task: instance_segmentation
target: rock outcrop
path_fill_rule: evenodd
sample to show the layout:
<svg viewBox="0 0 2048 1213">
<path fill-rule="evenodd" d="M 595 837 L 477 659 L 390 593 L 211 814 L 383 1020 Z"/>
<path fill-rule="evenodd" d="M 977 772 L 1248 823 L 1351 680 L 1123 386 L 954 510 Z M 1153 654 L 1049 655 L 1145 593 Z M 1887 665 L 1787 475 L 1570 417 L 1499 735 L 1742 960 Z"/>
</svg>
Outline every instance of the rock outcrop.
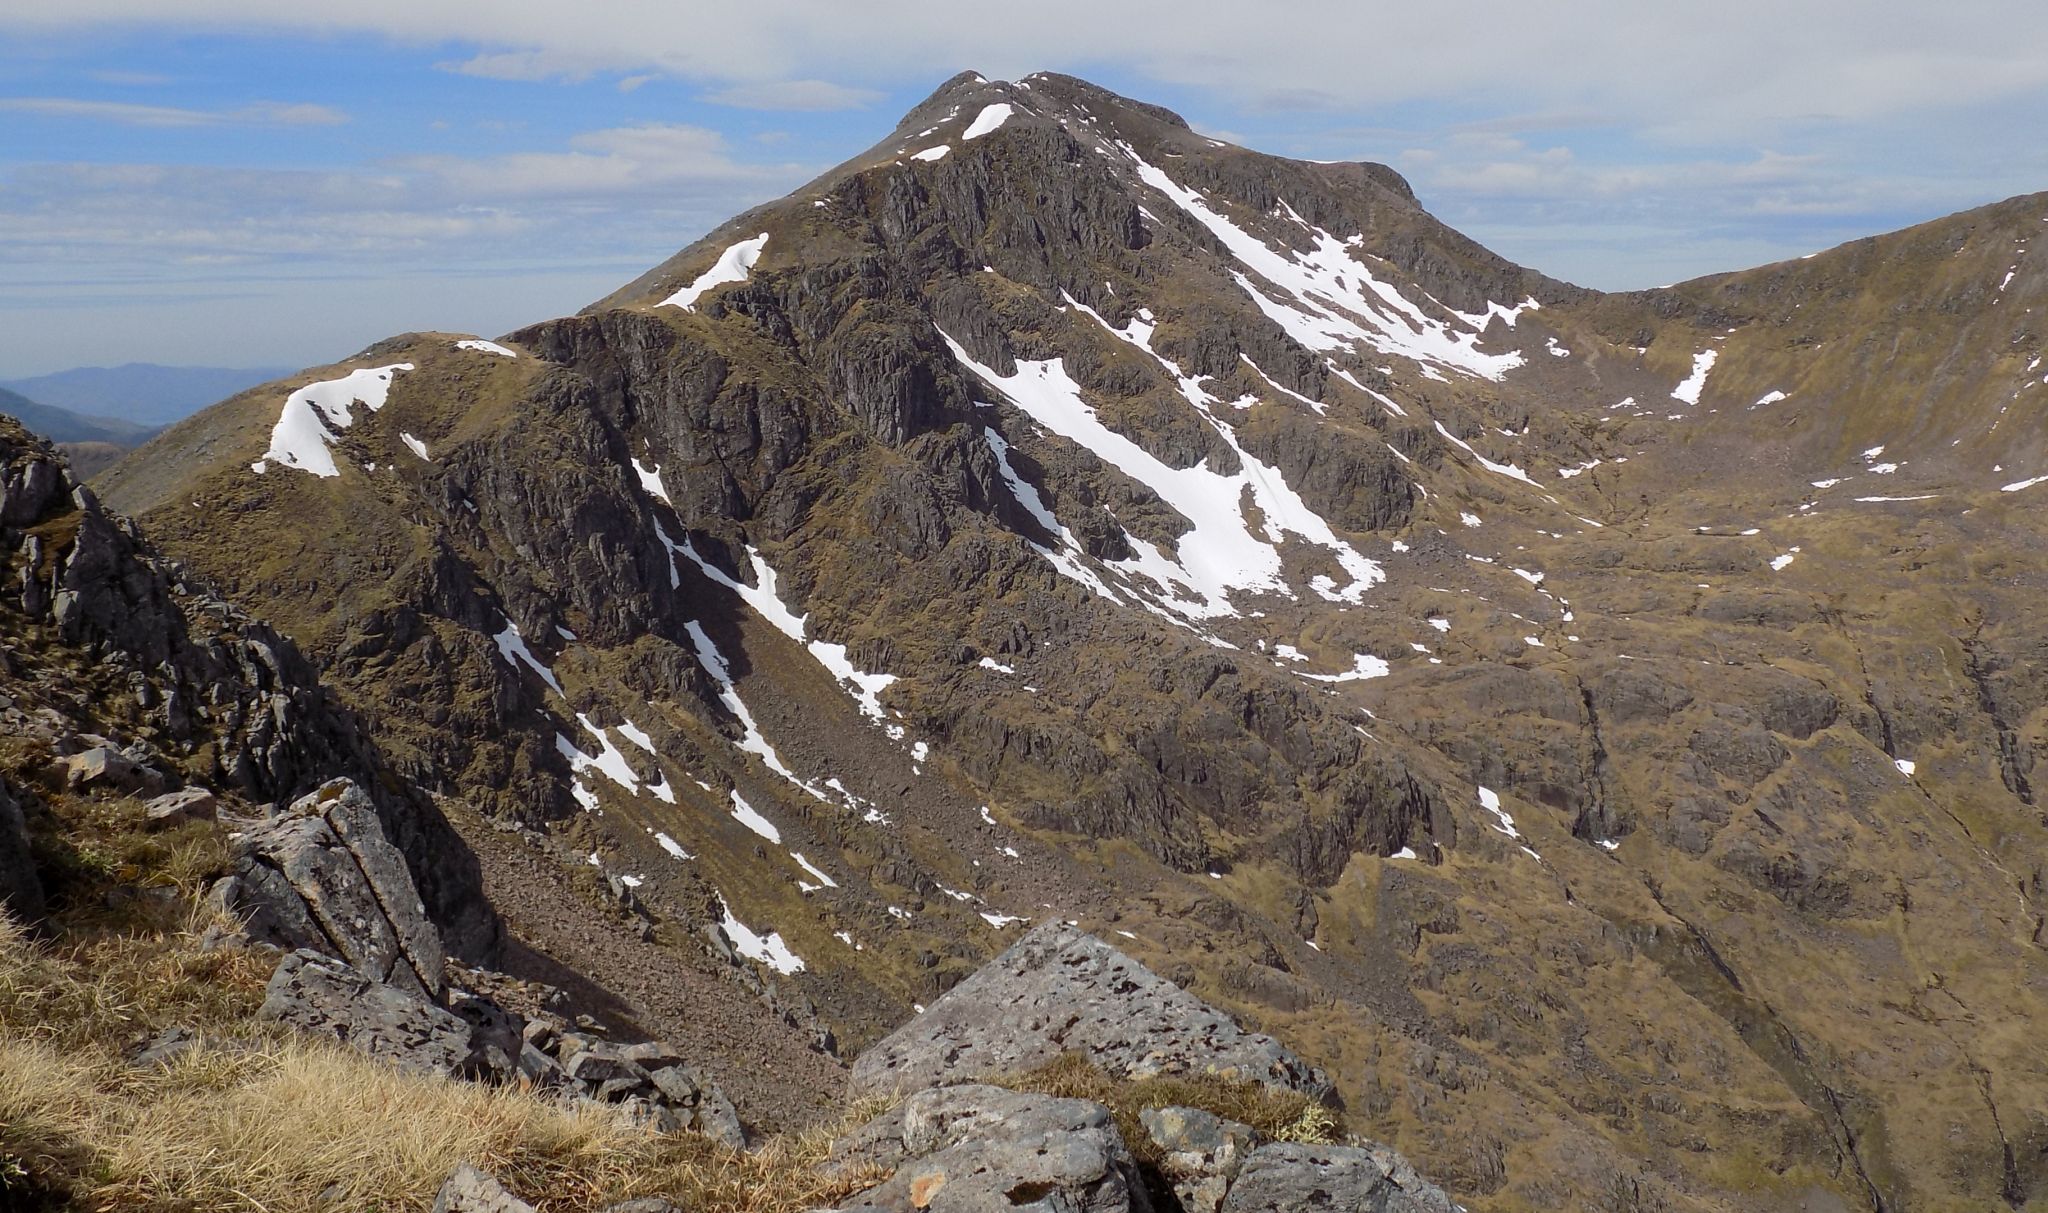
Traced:
<svg viewBox="0 0 2048 1213">
<path fill-rule="evenodd" d="M 1160 1074 L 1219 1074 L 1326 1099 L 1333 1091 L 1327 1076 L 1266 1035 L 1244 1031 L 1230 1019 L 1093 936 L 1056 920 L 1039 926 L 908 1023 L 861 1054 L 853 1066 L 852 1085 L 858 1093 L 902 1093 L 948 1082 L 1025 1070 L 1068 1053 L 1079 1053 L 1112 1075 L 1136 1077 Z"/>
<path fill-rule="evenodd" d="M 514 1196 L 493 1176 L 465 1162 L 452 1172 L 438 1192 L 431 1213 L 535 1213 L 534 1206 Z"/>
<path fill-rule="evenodd" d="M 842 1206 L 842 1210 L 949 1213 L 998 1213 L 1020 1208 L 1065 1213 L 1151 1213 L 1143 1179 L 1107 1108 L 1089 1101 L 1015 1092 L 998 1087 L 973 1084 L 920 1090 L 885 1121 L 887 1129 L 867 1135 L 877 1162 L 894 1150 L 896 1171 L 892 1179 Z"/>
<path fill-rule="evenodd" d="M 204 771 L 186 764 L 188 777 L 261 803 L 284 804 L 338 775 L 355 779 L 419 889 L 425 912 L 454 951 L 487 962 L 503 930 L 484 895 L 475 858 L 430 800 L 401 779 L 292 643 L 159 555 L 129 520 L 104 508 L 92 491 L 74 481 L 57 452 L 8 418 L 0 418 L 0 561 L 8 568 L 5 609 L 18 612 L 30 646 L 69 652 L 105 686 L 119 686 L 149 744 L 96 744 L 68 754 L 63 767 L 67 787 L 152 796 L 179 789 L 165 766 L 139 759 L 136 751 L 208 756 Z"/>
<path fill-rule="evenodd" d="M 270 980 L 261 1014 L 309 1035 L 331 1037 L 399 1070 L 449 1077 L 508 1077 L 503 1073 L 493 1074 L 477 1057 L 472 1026 L 451 1011 L 412 992 L 372 979 L 345 962 L 310 949 L 300 949 L 285 956 Z"/>
<path fill-rule="evenodd" d="M 214 902 L 241 920 L 245 943 L 288 949 L 268 985 L 262 1014 L 310 1035 L 329 1037 L 403 1070 L 496 1083 L 520 1080 L 569 1101 L 609 1105 L 657 1132 L 699 1132 L 739 1149 L 747 1139 L 734 1107 L 716 1085 L 684 1064 L 684 1056 L 662 1041 L 616 1045 L 544 1017 L 528 1022 L 485 997 L 451 987 L 440 941 L 407 868 L 361 788 L 346 779 L 331 781 L 272 818 L 251 825 L 236 838 L 234 872 L 215 887 Z"/>
<path fill-rule="evenodd" d="M 1262 1140 L 1252 1128 L 1198 1108 L 1147 1107 L 1139 1115 L 1154 1163 L 1139 1165 L 1108 1107 L 1090 1101 L 1019 1092 L 970 1080 L 1021 1071 L 1065 1053 L 1080 1053 L 1114 1076 L 1217 1074 L 1321 1098 L 1329 1092 L 1323 1075 L 1268 1037 L 1245 1032 L 1224 1015 L 1091 936 L 1056 920 L 1041 925 L 908 1024 L 864 1053 L 853 1069 L 855 1092 L 912 1092 L 899 1105 L 833 1144 L 833 1166 L 892 1168 L 891 1177 L 842 1209 L 990 1213 L 1017 1208 L 1104 1213 L 1148 1213 L 1156 1195 L 1184 1213 L 1260 1213 L 1318 1209 L 1386 1213 L 1452 1213 L 1457 1207 L 1393 1150 L 1375 1143 L 1315 1146 Z"/>
<path fill-rule="evenodd" d="M 537 1020 L 524 1025 L 518 1068 L 524 1078 L 543 1088 L 559 1090 L 575 1099 L 620 1106 L 636 1121 L 660 1132 L 697 1132 L 738 1150 L 748 1144 L 747 1134 L 730 1099 L 713 1082 L 686 1064 L 680 1053 L 663 1041 L 619 1045 Z"/>
<path fill-rule="evenodd" d="M 437 998 L 445 992 L 445 959 L 438 929 L 430 920 L 402 856 L 386 837 L 369 797 L 354 782 L 340 778 L 293 802 L 284 813 L 251 827 L 237 839 L 234 873 L 214 893 L 220 904 L 244 918 L 252 939 L 288 949 L 310 949 L 335 955 L 374 982 L 393 984 L 422 998 Z"/>
</svg>

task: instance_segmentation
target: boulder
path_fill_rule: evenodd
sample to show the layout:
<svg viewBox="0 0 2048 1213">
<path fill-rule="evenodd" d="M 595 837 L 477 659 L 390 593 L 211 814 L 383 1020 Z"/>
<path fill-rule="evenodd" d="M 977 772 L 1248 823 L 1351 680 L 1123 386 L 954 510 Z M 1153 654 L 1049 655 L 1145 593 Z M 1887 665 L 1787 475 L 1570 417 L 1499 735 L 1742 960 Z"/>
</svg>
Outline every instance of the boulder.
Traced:
<svg viewBox="0 0 2048 1213">
<path fill-rule="evenodd" d="M 192 787 L 158 796 L 145 804 L 145 825 L 152 829 L 170 828 L 193 821 L 212 821 L 216 819 L 217 801 L 213 793 L 205 789 Z"/>
<path fill-rule="evenodd" d="M 1334 1213 L 1461 1213 L 1460 1209 L 1436 1186 L 1419 1176 L 1403 1157 L 1383 1145 L 1323 1146 L 1283 1142 L 1260 1146 L 1250 1154 L 1221 1204 L 1221 1213 L 1307 1213 L 1324 1210 Z"/>
<path fill-rule="evenodd" d="M 101 787 L 119 791 L 133 791 L 146 785 L 144 768 L 112 746 L 100 744 L 64 759 L 65 780 L 68 786 L 75 789 Z"/>
<path fill-rule="evenodd" d="M 896 1213 L 1013 1213 L 1018 1210 L 1066 1213 L 1150 1213 L 1145 1186 L 1107 1108 L 1089 1101 L 1021 1093 L 981 1084 L 926 1089 L 911 1096 L 890 1122 L 900 1160 L 894 1177 L 842 1206 L 843 1211 L 886 1210 Z"/>
<path fill-rule="evenodd" d="M 1328 1077 L 1268 1036 L 1244 1031 L 1227 1017 L 1096 938 L 1056 920 L 1041 925 L 858 1058 L 851 1072 L 855 1094 L 908 1092 L 938 1084 L 1021 1071 L 1076 1051 L 1113 1075 L 1124 1076 L 1213 1073 L 1325 1099 L 1333 1093 Z"/>
<path fill-rule="evenodd" d="M 372 1057 L 405 1071 L 455 1077 L 474 1075 L 471 1025 L 458 1015 L 402 989 L 374 980 L 347 964 L 306 948 L 285 955 L 269 982 L 261 1014 L 304 1033 L 336 1038 Z"/>
<path fill-rule="evenodd" d="M 1255 1130 L 1242 1123 L 1226 1120 L 1204 1110 L 1182 1107 L 1167 1107 L 1143 1110 L 1139 1117 L 1148 1135 L 1164 1154 L 1158 1169 L 1173 1190 L 1185 1213 L 1217 1213 L 1230 1186 L 1259 1141 Z"/>
<path fill-rule="evenodd" d="M 200 1047 L 204 1042 L 198 1033 L 187 1027 L 173 1025 L 151 1039 L 129 1059 L 130 1066 L 141 1071 L 174 1065 L 184 1055 Z"/>
<path fill-rule="evenodd" d="M 534 1207 L 512 1195 L 495 1177 L 467 1163 L 462 1163 L 446 1180 L 437 1194 L 431 1213 L 535 1213 Z"/>
<path fill-rule="evenodd" d="M 352 780 L 334 780 L 294 802 L 286 812 L 247 831 L 238 842 L 233 882 L 222 898 L 248 922 L 250 937 L 288 949 L 307 948 L 336 955 L 378 982 L 391 982 L 423 997 L 439 997 L 445 989 L 445 959 L 438 930 L 428 916 L 403 857 L 386 837 L 372 801 Z"/>
</svg>

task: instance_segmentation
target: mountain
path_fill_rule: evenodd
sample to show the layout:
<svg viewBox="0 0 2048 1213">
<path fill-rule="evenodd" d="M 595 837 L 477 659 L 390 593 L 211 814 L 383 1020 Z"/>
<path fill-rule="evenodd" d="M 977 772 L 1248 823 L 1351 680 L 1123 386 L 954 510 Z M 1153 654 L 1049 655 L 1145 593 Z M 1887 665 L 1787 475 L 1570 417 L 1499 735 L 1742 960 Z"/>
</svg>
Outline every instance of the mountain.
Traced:
<svg viewBox="0 0 2048 1213">
<path fill-rule="evenodd" d="M 106 443 L 128 448 L 138 445 L 153 431 L 149 428 L 103 417 L 86 416 L 61 408 L 44 405 L 11 391 L 0 389 L 0 412 L 13 417 L 33 432 L 55 443 Z"/>
<path fill-rule="evenodd" d="M 166 366 L 134 362 L 116 367 L 76 368 L 34 377 L 0 382 L 0 386 L 48 405 L 99 418 L 116 419 L 145 432 L 170 424 L 215 401 L 288 373 L 288 368 L 260 368 L 250 369 Z"/>
<path fill-rule="evenodd" d="M 490 340 L 416 332 L 222 402 L 158 436 L 99 482 L 170 554 L 293 638 L 403 778 L 434 791 L 481 861 L 484 888 L 521 947 L 717 1037 L 717 998 L 677 1005 L 655 974 L 732 956 L 749 998 L 849 1057 L 961 981 L 1041 914 L 1071 920 L 1326 1070 L 1350 1120 L 1476 1209 L 1805 1210 L 2021 1207 L 2048 1198 L 2048 1074 L 2031 1030 L 2048 1011 L 2037 757 L 2048 743 L 2042 527 L 2045 273 L 2026 256 L 2048 196 L 2021 198 L 1795 261 L 1645 292 L 1601 295 L 1509 263 L 1433 219 L 1387 167 L 1282 160 L 1198 135 L 1174 114 L 1057 74 L 994 81 L 952 78 L 880 143 L 786 198 L 746 213 L 586 310 Z M 648 915 L 599 930 L 564 909 L 606 877 Z"/>
</svg>

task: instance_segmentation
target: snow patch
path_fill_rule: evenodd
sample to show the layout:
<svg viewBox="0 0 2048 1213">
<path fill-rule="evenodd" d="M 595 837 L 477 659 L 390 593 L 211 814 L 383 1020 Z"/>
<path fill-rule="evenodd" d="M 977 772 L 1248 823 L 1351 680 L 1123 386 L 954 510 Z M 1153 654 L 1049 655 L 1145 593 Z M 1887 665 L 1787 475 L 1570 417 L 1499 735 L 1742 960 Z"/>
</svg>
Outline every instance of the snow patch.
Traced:
<svg viewBox="0 0 2048 1213">
<path fill-rule="evenodd" d="M 1478 453 L 1472 446 L 1456 436 L 1446 429 L 1441 421 L 1435 421 L 1434 425 L 1439 434 L 1468 453 L 1486 470 L 1514 479 L 1534 487 L 1542 487 L 1525 472 L 1516 465 L 1495 463 Z"/>
<path fill-rule="evenodd" d="M 778 575 L 754 547 L 745 548 L 756 580 L 751 587 L 730 576 L 696 553 L 687 539 L 680 547 L 670 546 L 671 555 L 684 554 L 710 579 L 737 594 L 748 606 L 785 636 L 803 645 L 852 697 L 861 713 L 879 723 L 888 717 L 880 702 L 880 694 L 898 679 L 895 675 L 866 673 L 853 666 L 844 645 L 806 638 L 808 616 L 796 614 L 778 597 Z"/>
<path fill-rule="evenodd" d="M 1479 331 L 1455 333 L 1449 323 L 1430 317 L 1392 285 L 1375 278 L 1365 263 L 1353 256 L 1352 245 L 1316 227 L 1307 228 L 1316 245 L 1306 252 L 1275 249 L 1229 220 L 1197 191 L 1184 188 L 1122 144 L 1142 180 L 1174 202 L 1217 237 L 1240 263 L 1277 289 L 1283 300 L 1275 300 L 1240 273 L 1232 276 L 1260 309 L 1308 348 L 1324 353 L 1363 344 L 1378 352 L 1410 358 L 1429 368 L 1435 364 L 1469 375 L 1497 381 L 1525 361 L 1521 353 L 1483 354 L 1478 349 Z M 1469 319 L 1448 312 L 1458 323 L 1476 329 Z"/>
<path fill-rule="evenodd" d="M 746 280 L 769 239 L 769 233 L 764 232 L 753 238 L 739 242 L 727 248 L 712 266 L 690 283 L 662 301 L 662 305 L 682 307 L 685 311 L 695 311 L 698 299 L 713 288 Z"/>
<path fill-rule="evenodd" d="M 951 150 L 950 145 L 943 144 L 912 154 L 911 159 L 926 162 L 935 162 L 944 158 Z"/>
<path fill-rule="evenodd" d="M 1518 839 L 1522 837 L 1515 825 L 1512 816 L 1502 808 L 1499 795 L 1490 788 L 1482 786 L 1477 788 L 1480 804 L 1497 819 L 1492 828 L 1510 838 Z"/>
<path fill-rule="evenodd" d="M 1227 477 L 1203 465 L 1176 470 L 1101 421 L 1059 359 L 1040 361 L 1017 359 L 1015 372 L 1007 377 L 980 363 L 946 333 L 940 333 L 958 360 L 1045 428 L 1080 445 L 1146 486 L 1193 525 L 1177 540 L 1178 560 L 1143 540 L 1131 539 L 1136 557 L 1109 566 L 1153 581 L 1169 610 L 1193 620 L 1238 615 L 1229 597 L 1236 590 L 1295 596 L 1285 580 L 1278 544 L 1290 533 L 1332 552 L 1352 583 L 1323 593 L 1334 601 L 1355 602 L 1384 575 L 1378 566 L 1355 551 L 1287 485 L 1281 472 L 1241 450 L 1231 428 L 1209 412 L 1216 400 L 1200 387 L 1201 377 L 1182 376 L 1177 366 L 1153 353 L 1208 423 L 1240 455 L 1241 471 Z M 1151 324 L 1141 318 L 1113 334 L 1150 353 Z M 1254 534 L 1239 503 L 1249 488 L 1263 521 L 1263 538 Z"/>
<path fill-rule="evenodd" d="M 1719 355 L 1719 350 L 1707 350 L 1694 355 L 1692 370 L 1688 378 L 1680 382 L 1670 393 L 1671 397 L 1691 405 L 1697 405 L 1709 375 Z"/>
<path fill-rule="evenodd" d="M 638 457 L 630 461 L 644 491 L 668 504 L 673 504 L 663 485 L 660 475 L 660 464 L 655 464 L 651 467 L 644 467 Z"/>
<path fill-rule="evenodd" d="M 732 805 L 731 816 L 747 828 L 771 843 L 780 844 L 782 838 L 776 826 L 756 810 L 734 789 L 730 794 Z"/>
<path fill-rule="evenodd" d="M 984 107 L 960 137 L 964 141 L 977 139 L 998 130 L 1014 114 L 1014 107 L 1008 103 L 995 103 Z"/>
<path fill-rule="evenodd" d="M 339 437 L 329 426 L 347 430 L 354 423 L 353 406 L 359 402 L 374 413 L 385 405 L 395 372 L 415 370 L 413 363 L 403 363 L 353 371 L 340 379 L 311 383 L 289 394 L 272 432 L 269 448 L 251 469 L 261 475 L 271 461 L 324 478 L 339 476 L 331 448 Z"/>
<path fill-rule="evenodd" d="M 525 643 L 518 627 L 508 619 L 505 628 L 493 637 L 501 656 L 510 664 L 523 664 L 532 670 L 558 695 L 565 695 L 551 668 L 538 660 Z"/>
<path fill-rule="evenodd" d="M 830 888 L 835 888 L 839 887 L 836 881 L 806 858 L 802 853 L 795 851 L 789 851 L 791 858 L 802 868 L 820 882 L 823 887 Z"/>
<path fill-rule="evenodd" d="M 477 351 L 515 359 L 519 356 L 514 350 L 495 342 L 480 339 L 466 339 L 455 342 L 456 349 Z"/>
<path fill-rule="evenodd" d="M 776 972 L 786 976 L 805 971 L 806 963 L 788 947 L 779 932 L 771 932 L 764 937 L 749 928 L 735 916 L 722 895 L 715 894 L 719 899 L 722 917 L 720 924 L 735 951 L 748 958 L 765 964 Z"/>
<path fill-rule="evenodd" d="M 1300 677 L 1320 682 L 1337 683 L 1367 680 L 1388 676 L 1392 667 L 1385 659 L 1369 654 L 1355 654 L 1352 670 L 1343 673 L 1330 675 L 1299 673 Z"/>
<path fill-rule="evenodd" d="M 401 440 L 421 461 L 433 462 L 425 443 L 408 432 L 401 432 Z"/>
</svg>

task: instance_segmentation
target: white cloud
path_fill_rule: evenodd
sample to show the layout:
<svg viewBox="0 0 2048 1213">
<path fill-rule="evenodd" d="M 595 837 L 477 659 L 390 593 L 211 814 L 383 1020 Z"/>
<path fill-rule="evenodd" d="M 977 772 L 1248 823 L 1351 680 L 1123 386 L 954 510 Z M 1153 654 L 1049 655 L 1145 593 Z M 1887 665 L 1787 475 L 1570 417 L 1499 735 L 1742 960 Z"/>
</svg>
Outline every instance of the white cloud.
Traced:
<svg viewBox="0 0 2048 1213">
<path fill-rule="evenodd" d="M 337 125 L 347 121 L 346 115 L 330 107 L 315 104 L 262 101 L 228 110 L 210 110 L 57 97 L 0 97 L 0 110 L 48 117 L 85 119 L 139 127 L 169 128 L 232 125 L 273 125 L 292 126 Z"/>
<path fill-rule="evenodd" d="M 817 171 L 812 164 L 750 164 L 736 159 L 718 132 L 680 125 L 645 125 L 585 132 L 569 140 L 565 148 L 476 157 L 440 155 L 399 158 L 353 168 L 312 171 L 187 165 L 66 163 L 20 165 L 0 175 L 0 264 L 70 266 L 85 274 L 94 266 L 245 262 L 255 259 L 314 259 L 341 273 L 388 273 L 394 256 L 484 267 L 505 260 L 507 243 L 612 261 L 625 249 L 641 250 L 651 264 L 741 209 L 785 192 Z"/>
<path fill-rule="evenodd" d="M 412 45 L 467 44 L 481 49 L 458 70 L 523 80 L 656 71 L 690 80 L 735 86 L 794 80 L 938 78 L 964 65 L 1002 74 L 1115 63 L 1152 79 L 1213 90 L 1237 104 L 1358 111 L 1421 99 L 1488 109 L 1591 108 L 1687 139 L 1770 132 L 1789 120 L 1862 121 L 2025 94 L 2048 87 L 2048 7 L 2031 0 L 1835 0 L 1792 6 L 1777 0 L 1727 0 L 1717 5 L 1643 5 L 1632 0 L 1580 0 L 1568 6 L 1527 4 L 1525 0 L 1468 0 L 1450 28 L 1441 10 L 1423 5 L 1357 5 L 1354 0 L 1301 0 L 1261 6 L 1230 0 L 1040 0 L 1039 4 L 969 7 L 923 0 L 825 6 L 809 0 L 761 0 L 735 5 L 679 5 L 670 0 L 609 0 L 600 19 L 566 18 L 557 0 L 495 0 L 484 22 L 470 0 L 355 0 L 347 5 L 279 5 L 273 0 L 66 0 L 63 4 L 13 5 L 0 12 L 0 29 L 29 33 L 120 28 L 304 33 L 371 32 Z"/>
<path fill-rule="evenodd" d="M 720 105 L 737 108 L 780 111 L 823 112 L 866 108 L 884 95 L 872 89 L 853 88 L 820 80 L 791 80 L 737 85 L 709 94 L 706 99 Z"/>
</svg>

